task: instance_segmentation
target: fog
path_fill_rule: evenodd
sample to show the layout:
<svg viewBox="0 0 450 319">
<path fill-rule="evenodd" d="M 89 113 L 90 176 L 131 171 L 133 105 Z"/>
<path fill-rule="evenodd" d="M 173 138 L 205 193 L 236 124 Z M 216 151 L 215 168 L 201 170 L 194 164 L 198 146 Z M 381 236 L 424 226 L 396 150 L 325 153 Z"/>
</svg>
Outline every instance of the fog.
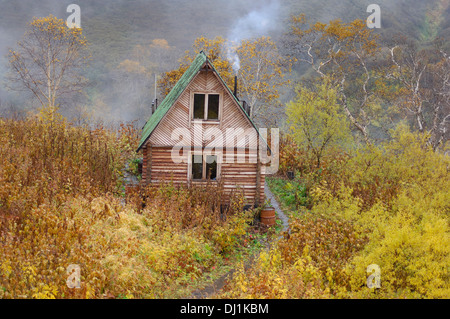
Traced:
<svg viewBox="0 0 450 319">
<path fill-rule="evenodd" d="M 0 110 L 29 110 L 35 108 L 36 103 L 30 95 L 8 90 L 5 86 L 5 75 L 8 70 L 8 62 L 6 56 L 9 48 L 13 48 L 23 35 L 27 24 L 34 17 L 44 17 L 50 14 L 65 20 L 71 14 L 66 12 L 67 5 L 74 3 L 81 7 L 81 25 L 89 43 L 92 59 L 85 73 L 90 82 L 83 95 L 75 99 L 61 101 L 62 111 L 69 115 L 79 115 L 83 112 L 108 121 L 137 121 L 142 124 L 150 114 L 151 103 L 154 98 L 154 79 L 156 74 L 175 68 L 186 50 L 190 49 L 195 39 L 200 36 L 211 38 L 219 36 L 238 43 L 243 39 L 262 36 L 271 36 L 276 42 L 287 29 L 288 18 L 293 14 L 304 13 L 313 20 L 319 20 L 323 22 L 338 18 L 344 21 L 367 18 L 366 7 L 373 1 L 331 0 L 314 1 L 306 0 L 249 0 L 245 1 L 231 0 L 199 0 L 195 1 L 165 0 L 110 0 L 106 1 L 92 0 L 0 0 Z M 411 16 L 412 21 L 422 18 L 425 4 L 416 0 L 388 1 L 378 1 L 383 9 L 382 23 L 386 20 L 384 32 L 390 27 L 400 29 L 388 18 L 394 14 L 405 14 L 402 10 L 413 12 L 418 16 Z M 137 60 L 144 71 L 140 75 L 131 78 L 125 70 L 129 70 Z M 236 71 L 239 67 L 239 61 L 230 48 L 228 55 Z M 161 52 L 161 43 L 166 46 Z M 166 40 L 157 42 L 157 38 Z"/>
</svg>

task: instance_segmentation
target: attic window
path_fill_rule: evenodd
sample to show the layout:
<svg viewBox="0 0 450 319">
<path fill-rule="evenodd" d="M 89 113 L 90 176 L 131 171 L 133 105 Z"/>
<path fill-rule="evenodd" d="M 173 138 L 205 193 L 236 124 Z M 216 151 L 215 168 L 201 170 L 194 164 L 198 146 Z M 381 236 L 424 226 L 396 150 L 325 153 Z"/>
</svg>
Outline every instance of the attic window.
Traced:
<svg viewBox="0 0 450 319">
<path fill-rule="evenodd" d="M 207 94 L 195 93 L 193 101 L 193 119 L 204 120 L 219 121 L 219 114 L 220 94 Z"/>
<path fill-rule="evenodd" d="M 194 94 L 194 119 L 204 119 L 205 109 L 205 94 Z"/>
</svg>

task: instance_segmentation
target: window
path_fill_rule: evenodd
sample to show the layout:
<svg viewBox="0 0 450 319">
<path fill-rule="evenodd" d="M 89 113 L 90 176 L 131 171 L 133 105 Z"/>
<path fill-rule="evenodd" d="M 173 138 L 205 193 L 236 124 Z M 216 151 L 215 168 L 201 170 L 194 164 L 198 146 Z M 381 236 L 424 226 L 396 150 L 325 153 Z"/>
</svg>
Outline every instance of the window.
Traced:
<svg viewBox="0 0 450 319">
<path fill-rule="evenodd" d="M 208 113 L 207 119 L 212 120 L 218 120 L 219 118 L 219 95 L 217 94 L 209 94 L 208 97 L 208 103 L 207 105 Z"/>
<path fill-rule="evenodd" d="M 203 156 L 201 155 L 192 155 L 192 179 L 202 179 L 203 177 Z"/>
<path fill-rule="evenodd" d="M 219 119 L 219 114 L 220 94 L 205 94 L 195 93 L 193 101 L 193 119 L 207 120 L 218 121 Z"/>
<path fill-rule="evenodd" d="M 204 119 L 205 101 L 205 94 L 194 94 L 194 119 Z"/>
<path fill-rule="evenodd" d="M 206 155 L 192 154 L 191 173 L 191 178 L 194 180 L 203 180 L 208 179 L 213 180 L 217 180 L 218 176 L 218 166 L 217 155 Z"/>
<path fill-rule="evenodd" d="M 217 156 L 213 155 L 207 155 L 206 158 L 206 174 L 205 176 L 207 179 L 216 180 L 217 176 Z"/>
</svg>

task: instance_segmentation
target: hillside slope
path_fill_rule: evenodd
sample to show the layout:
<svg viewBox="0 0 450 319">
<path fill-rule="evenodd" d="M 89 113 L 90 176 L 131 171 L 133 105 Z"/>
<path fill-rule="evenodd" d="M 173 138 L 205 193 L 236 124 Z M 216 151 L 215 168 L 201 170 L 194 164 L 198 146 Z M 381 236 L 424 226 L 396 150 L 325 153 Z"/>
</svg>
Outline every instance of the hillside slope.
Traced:
<svg viewBox="0 0 450 319">
<path fill-rule="evenodd" d="M 117 71 L 121 62 L 129 58 L 135 48 L 140 45 L 145 49 L 156 39 L 165 39 L 174 50 L 170 62 L 164 68 L 173 68 L 184 51 L 190 48 L 195 38 L 203 35 L 211 38 L 219 35 L 228 38 L 235 27 L 239 26 L 238 31 L 256 35 L 267 34 L 277 40 L 281 34 L 287 30 L 288 18 L 293 14 L 305 13 L 312 21 L 317 20 L 324 22 L 337 18 L 347 21 L 368 18 L 366 8 L 373 1 L 365 0 L 321 0 L 312 2 L 307 0 L 287 0 L 241 1 L 199 0 L 188 2 L 177 0 L 164 1 L 158 0 L 113 0 L 106 2 L 81 0 L 77 2 L 81 9 L 81 24 L 89 42 L 93 58 L 87 75 L 91 82 L 87 95 L 87 105 L 96 105 L 97 112 L 110 115 L 107 119 L 133 120 L 147 115 L 146 105 L 150 104 L 153 97 L 153 80 L 149 80 L 130 95 L 130 89 L 121 86 L 119 91 L 114 85 L 114 80 L 122 85 L 123 79 L 118 79 Z M 427 45 L 437 37 L 443 37 L 447 43 L 450 26 L 449 17 L 450 13 L 449 0 L 433 0 L 429 1 L 409 0 L 390 1 L 380 0 L 382 28 L 378 30 L 383 39 L 388 40 L 396 33 L 401 33 Z M 35 16 L 40 17 L 52 14 L 65 20 L 69 15 L 65 10 L 72 0 L 22 0 L 18 1 L 0 0 L 0 82 L 4 82 L 4 76 L 7 70 L 7 61 L 5 57 L 9 47 L 14 47 L 23 34 L 26 24 Z M 0 85 L 0 109 L 11 103 L 23 106 L 27 97 L 8 92 Z M 255 23 L 261 20 L 258 15 L 264 13 L 268 26 L 258 33 Z M 241 25 L 248 29 L 242 31 Z M 149 61 L 154 64 L 161 61 Z M 254 22 L 248 17 L 255 17 Z"/>
</svg>

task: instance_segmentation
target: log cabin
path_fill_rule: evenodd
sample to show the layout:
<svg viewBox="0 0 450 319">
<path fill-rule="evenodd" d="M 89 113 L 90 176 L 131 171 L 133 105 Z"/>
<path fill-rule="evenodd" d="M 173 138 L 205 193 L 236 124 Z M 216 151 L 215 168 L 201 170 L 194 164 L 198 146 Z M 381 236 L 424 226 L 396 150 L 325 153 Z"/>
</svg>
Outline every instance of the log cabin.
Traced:
<svg viewBox="0 0 450 319">
<path fill-rule="evenodd" d="M 213 184 L 221 185 L 224 190 L 223 204 L 227 206 L 231 193 L 242 192 L 247 205 L 258 206 L 264 203 L 265 165 L 261 164 L 260 157 L 264 150 L 271 151 L 247 112 L 245 102 L 240 102 L 236 95 L 236 83 L 234 94 L 228 87 L 203 51 L 198 54 L 189 67 L 147 121 L 142 130 L 142 136 L 137 151 L 143 151 L 142 184 L 157 184 L 164 180 L 169 180 L 176 184 L 198 185 Z"/>
</svg>

